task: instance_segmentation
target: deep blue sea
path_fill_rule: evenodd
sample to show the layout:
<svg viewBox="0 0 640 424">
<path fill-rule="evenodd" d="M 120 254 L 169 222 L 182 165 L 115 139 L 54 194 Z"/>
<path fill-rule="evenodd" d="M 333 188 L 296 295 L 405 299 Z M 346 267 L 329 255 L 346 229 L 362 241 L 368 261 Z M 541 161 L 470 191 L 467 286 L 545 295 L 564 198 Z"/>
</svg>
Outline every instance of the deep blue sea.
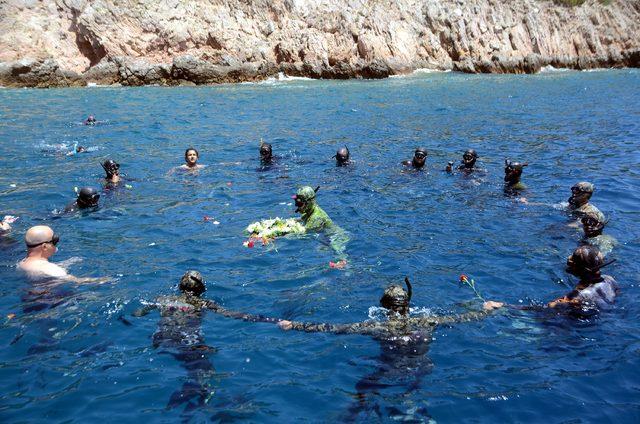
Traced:
<svg viewBox="0 0 640 424">
<path fill-rule="evenodd" d="M 640 422 L 640 315 L 638 277 L 640 265 L 640 73 L 637 69 L 588 72 L 550 72 L 527 76 L 423 73 L 377 81 L 273 80 L 257 84 L 162 88 L 0 89 L 0 213 L 20 216 L 12 232 L 0 239 L 0 422 L 345 422 Z M 207 312 L 199 328 L 187 328 L 200 343 L 196 353 L 187 346 L 153 347 L 164 328 L 157 311 L 136 319 L 131 313 L 160 296 L 176 293 L 178 278 L 188 269 L 200 270 L 207 282 L 206 296 L 231 309 L 302 321 L 341 323 L 380 318 L 379 299 L 385 287 L 409 276 L 414 283 L 413 314 L 453 314 L 480 307 L 471 289 L 457 285 L 460 273 L 474 279 L 483 297 L 519 305 L 547 302 L 569 291 L 577 281 L 564 272 L 566 258 L 582 239 L 581 231 L 567 226 L 567 214 L 556 205 L 569 197 L 571 185 L 586 179 L 597 186 L 592 201 L 611 219 L 604 232 L 619 240 L 610 256 L 618 261 L 605 269 L 622 287 L 614 308 L 588 320 L 511 309 L 481 321 L 438 327 L 430 344 L 419 352 L 381 350 L 381 342 L 368 336 L 285 332 L 273 324 L 242 322 Z M 244 227 L 260 218 L 295 216 L 291 196 L 302 185 L 320 186 L 317 202 L 350 236 L 347 267 L 341 271 L 328 265 L 337 258 L 321 235 L 279 240 L 268 246 L 245 247 Z M 51 225 L 61 238 L 54 261 L 83 258 L 68 270 L 78 276 L 112 276 L 114 281 L 100 285 L 63 284 L 50 289 L 27 281 L 14 267 L 24 255 L 23 234 L 29 226 Z M 103 193 L 98 211 L 67 214 L 58 213 L 75 198 L 74 188 L 90 185 L 103 190 L 101 162 L 109 157 L 120 163 L 129 187 Z M 502 181 L 504 158 L 528 162 L 523 175 L 529 205 L 504 194 Z M 466 148 L 476 148 L 486 173 L 468 176 L 443 172 L 447 160 L 458 161 Z M 184 162 L 184 149 L 195 146 L 206 168 L 196 174 L 168 172 Z M 427 170 L 415 173 L 401 167 L 419 145 L 428 148 Z M 257 156 L 261 139 L 272 144 L 278 165 L 262 170 Z M 353 166 L 338 169 L 332 157 L 345 144 L 351 151 Z M 76 142 L 90 149 L 88 153 L 66 156 Z M 92 127 L 80 124 L 91 113 L 101 122 Z"/>
</svg>

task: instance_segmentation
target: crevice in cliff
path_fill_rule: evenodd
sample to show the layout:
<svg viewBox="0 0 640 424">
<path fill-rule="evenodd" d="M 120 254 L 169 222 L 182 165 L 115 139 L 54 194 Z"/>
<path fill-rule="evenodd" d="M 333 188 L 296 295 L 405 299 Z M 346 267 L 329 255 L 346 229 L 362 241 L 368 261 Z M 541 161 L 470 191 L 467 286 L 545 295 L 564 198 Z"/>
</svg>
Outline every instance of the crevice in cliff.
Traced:
<svg viewBox="0 0 640 424">
<path fill-rule="evenodd" d="M 89 69 L 99 63 L 107 54 L 105 49 L 101 44 L 82 23 L 78 23 L 77 12 L 73 10 L 72 21 L 69 30 L 76 34 L 76 44 L 80 53 L 89 60 Z"/>
</svg>

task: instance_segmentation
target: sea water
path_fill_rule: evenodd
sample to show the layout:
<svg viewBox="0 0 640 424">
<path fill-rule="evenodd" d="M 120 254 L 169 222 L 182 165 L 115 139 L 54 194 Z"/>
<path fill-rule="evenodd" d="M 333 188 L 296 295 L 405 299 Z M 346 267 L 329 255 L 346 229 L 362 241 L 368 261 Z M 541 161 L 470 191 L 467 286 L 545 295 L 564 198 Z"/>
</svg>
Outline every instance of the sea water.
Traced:
<svg viewBox="0 0 640 424">
<path fill-rule="evenodd" d="M 94 87 L 79 89 L 0 89 L 0 213 L 20 216 L 11 233 L 0 240 L 0 419 L 4 422 L 189 422 L 228 421 L 275 422 L 307 421 L 518 422 L 631 422 L 640 420 L 640 316 L 638 278 L 640 267 L 640 73 L 636 69 L 595 72 L 548 72 L 527 76 L 471 75 L 426 72 L 378 81 L 317 81 L 280 78 L 261 83 L 199 87 Z M 581 241 L 581 231 L 567 226 L 568 216 L 557 204 L 569 198 L 571 185 L 584 180 L 596 184 L 592 201 L 611 219 L 604 232 L 619 240 L 610 257 L 618 261 L 604 270 L 618 280 L 622 290 L 613 309 L 586 320 L 510 309 L 481 321 L 438 327 L 421 351 L 401 349 L 367 336 L 284 332 L 273 324 L 243 322 L 207 313 L 181 346 L 168 347 L 155 343 L 167 328 L 157 311 L 136 319 L 131 313 L 160 296 L 176 293 L 179 277 L 188 269 L 200 270 L 207 282 L 206 296 L 231 309 L 300 321 L 342 323 L 384 318 L 377 303 L 386 285 L 412 279 L 414 314 L 454 314 L 481 307 L 470 288 L 458 285 L 460 273 L 473 278 L 482 297 L 518 305 L 539 304 L 565 294 L 577 281 L 564 272 L 566 258 Z M 350 236 L 345 270 L 328 266 L 339 258 L 320 234 L 246 248 L 244 228 L 258 219 L 295 216 L 291 197 L 301 185 L 319 186 L 318 203 Z M 23 234 L 29 226 L 46 223 L 61 235 L 54 261 L 82 258 L 68 269 L 77 276 L 112 276 L 107 284 L 42 286 L 25 280 L 14 267 L 24 255 Z M 103 192 L 98 211 L 60 214 L 82 185 L 103 189 L 101 162 L 109 158 L 119 162 L 127 185 Z M 526 202 L 503 193 L 504 158 L 528 163 L 523 175 Z M 466 148 L 476 148 L 483 172 L 468 176 L 443 172 L 448 160 L 458 162 Z M 172 172 L 190 145 L 198 149 L 204 169 L 197 173 Z M 416 146 L 428 149 L 427 168 L 419 172 L 403 169 L 400 161 L 410 159 Z M 259 140 L 271 143 L 278 162 L 272 167 L 259 166 Z M 353 166 L 337 168 L 332 157 L 342 145 L 350 148 Z M 89 148 L 87 153 L 68 155 L 75 143 Z M 100 121 L 95 127 L 80 124 L 91 113 Z"/>
</svg>

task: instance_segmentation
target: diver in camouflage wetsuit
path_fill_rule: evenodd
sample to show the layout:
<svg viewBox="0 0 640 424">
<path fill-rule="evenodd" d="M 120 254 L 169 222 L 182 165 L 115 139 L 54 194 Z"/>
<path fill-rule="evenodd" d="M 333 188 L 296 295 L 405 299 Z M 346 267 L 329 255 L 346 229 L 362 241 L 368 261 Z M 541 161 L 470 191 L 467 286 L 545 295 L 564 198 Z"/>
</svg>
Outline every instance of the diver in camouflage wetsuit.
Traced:
<svg viewBox="0 0 640 424">
<path fill-rule="evenodd" d="M 502 307 L 502 303 L 489 301 L 484 303 L 482 311 L 474 311 L 452 316 L 441 316 L 409 317 L 409 304 L 412 293 L 411 286 L 408 279 L 405 279 L 408 291 L 397 285 L 391 285 L 385 291 L 380 301 L 380 305 L 387 310 L 388 320 L 383 322 L 375 321 L 368 321 L 346 324 L 308 323 L 282 320 L 277 323 L 284 330 L 293 330 L 309 332 L 331 332 L 337 334 L 358 334 L 369 335 L 382 339 L 395 339 L 400 336 L 411 336 L 416 332 L 420 332 L 420 337 L 424 336 L 424 331 L 432 332 L 437 325 L 467 322 L 484 318 L 494 309 Z"/>
<path fill-rule="evenodd" d="M 601 221 L 599 215 L 589 213 L 582 217 L 581 222 L 583 226 L 584 234 L 583 242 L 590 245 L 597 247 L 604 256 L 607 256 L 617 244 L 617 240 L 613 237 L 602 233 L 607 221 Z"/>
<path fill-rule="evenodd" d="M 528 165 L 528 163 L 512 162 L 505 158 L 505 173 L 504 180 L 506 184 L 505 187 L 505 193 L 510 194 L 517 194 L 518 192 L 526 189 L 526 187 L 520 180 L 521 176 L 523 172 L 523 168 Z"/>
<path fill-rule="evenodd" d="M 161 319 L 157 330 L 153 336 L 153 347 L 171 355 L 187 370 L 187 378 L 180 390 L 175 391 L 171 396 L 167 405 L 168 409 L 176 408 L 182 404 L 186 404 L 185 413 L 197 408 L 205 407 L 214 392 L 210 385 L 211 380 L 215 377 L 215 369 L 209 358 L 216 349 L 207 345 L 201 330 L 201 326 L 203 318 L 203 310 L 207 309 L 208 301 L 200 297 L 206 290 L 202 275 L 196 271 L 188 271 L 182 277 L 179 284 L 179 288 L 182 294 L 178 296 L 161 296 L 152 304 L 147 305 L 132 314 L 137 317 L 143 316 L 155 309 L 160 310 Z"/>
<path fill-rule="evenodd" d="M 319 189 L 319 186 L 315 189 L 309 186 L 302 186 L 293 197 L 295 201 L 296 208 L 295 212 L 301 213 L 301 220 L 307 232 L 317 232 L 324 231 L 330 239 L 330 244 L 333 249 L 338 255 L 340 259 L 345 259 L 344 251 L 349 239 L 348 234 L 340 227 L 334 224 L 327 214 L 316 202 L 316 193 Z"/>
<path fill-rule="evenodd" d="M 594 185 L 588 182 L 580 182 L 571 187 L 572 194 L 568 200 L 568 208 L 574 217 L 581 218 L 588 214 L 595 215 L 600 221 L 604 222 L 605 220 L 604 214 L 596 207 L 588 202 L 592 196 L 595 189 Z"/>
</svg>

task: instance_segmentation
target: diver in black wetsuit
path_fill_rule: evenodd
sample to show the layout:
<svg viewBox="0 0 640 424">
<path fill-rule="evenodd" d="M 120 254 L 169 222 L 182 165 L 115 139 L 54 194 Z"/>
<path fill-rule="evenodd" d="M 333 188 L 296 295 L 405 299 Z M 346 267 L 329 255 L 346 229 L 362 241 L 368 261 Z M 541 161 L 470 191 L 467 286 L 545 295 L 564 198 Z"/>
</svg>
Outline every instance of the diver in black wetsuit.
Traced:
<svg viewBox="0 0 640 424">
<path fill-rule="evenodd" d="M 337 150 L 336 155 L 335 153 L 334 157 L 336 160 L 336 166 L 340 167 L 341 166 L 346 166 L 350 164 L 350 154 L 349 150 L 346 146 Z"/>
<path fill-rule="evenodd" d="M 120 166 L 121 165 L 110 159 L 108 159 L 101 164 L 106 174 L 105 178 L 106 182 L 113 185 L 119 183 L 121 179 L 119 172 Z"/>
<path fill-rule="evenodd" d="M 67 206 L 64 211 L 66 213 L 76 212 L 77 211 L 83 209 L 97 208 L 100 195 L 95 188 L 89 187 L 82 187 L 78 193 L 77 199 L 72 203 Z"/>
<path fill-rule="evenodd" d="M 468 149 L 463 153 L 463 157 L 460 165 L 456 169 L 463 172 L 468 173 L 472 173 L 475 169 L 475 165 L 478 158 L 477 152 L 473 149 Z M 448 166 L 444 169 L 448 172 L 453 172 L 453 166 L 454 162 L 448 162 Z"/>
<path fill-rule="evenodd" d="M 405 166 L 410 166 L 416 169 L 421 169 L 425 166 L 427 154 L 427 149 L 419 147 L 415 150 L 413 158 L 410 160 L 403 161 L 402 164 Z"/>
<path fill-rule="evenodd" d="M 201 329 L 203 310 L 207 308 L 207 301 L 200 297 L 207 290 L 202 276 L 198 271 L 188 271 L 181 277 L 179 288 L 182 294 L 178 296 L 164 296 L 157 299 L 155 303 L 146 306 L 134 312 L 133 316 L 140 317 L 157 308 L 160 312 L 161 319 L 156 332 L 153 336 L 153 346 L 161 352 L 170 354 L 179 361 L 187 371 L 188 378 L 181 388 L 172 394 L 166 408 L 172 409 L 186 403 L 185 411 L 204 406 L 209 400 L 213 393 L 210 387 L 210 380 L 215 376 L 215 370 L 209 358 L 216 350 L 206 344 Z"/>
<path fill-rule="evenodd" d="M 259 153 L 260 151 L 260 155 L 261 165 L 264 165 L 263 166 L 272 164 L 274 158 L 273 155 L 272 149 L 272 145 L 268 143 L 261 143 Z"/>
</svg>

